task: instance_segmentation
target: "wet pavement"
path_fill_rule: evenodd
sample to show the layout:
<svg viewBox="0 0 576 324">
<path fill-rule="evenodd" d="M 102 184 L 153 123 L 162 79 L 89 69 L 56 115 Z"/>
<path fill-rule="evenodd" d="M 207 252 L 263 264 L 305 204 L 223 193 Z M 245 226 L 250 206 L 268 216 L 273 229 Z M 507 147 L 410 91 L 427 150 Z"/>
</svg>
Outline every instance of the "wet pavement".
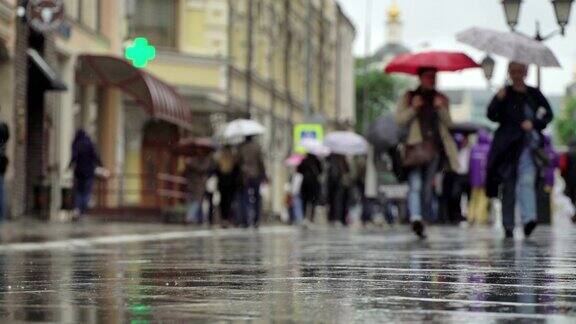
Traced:
<svg viewBox="0 0 576 324">
<path fill-rule="evenodd" d="M 0 244 L 0 322 L 103 323 L 210 322 L 307 322 L 330 323 L 372 322 L 507 323 L 525 322 L 576 323 L 576 231 L 573 227 L 539 228 L 531 240 L 504 241 L 501 233 L 491 229 L 431 228 L 427 241 L 419 242 L 403 227 L 388 229 L 360 229 L 322 228 L 303 230 L 285 227 L 268 227 L 257 230 L 195 230 L 185 227 L 142 225 L 43 225 L 37 224 L 33 226 L 9 225 L 0 229 L 4 243 Z M 35 232 L 34 239 L 25 239 Z"/>
</svg>

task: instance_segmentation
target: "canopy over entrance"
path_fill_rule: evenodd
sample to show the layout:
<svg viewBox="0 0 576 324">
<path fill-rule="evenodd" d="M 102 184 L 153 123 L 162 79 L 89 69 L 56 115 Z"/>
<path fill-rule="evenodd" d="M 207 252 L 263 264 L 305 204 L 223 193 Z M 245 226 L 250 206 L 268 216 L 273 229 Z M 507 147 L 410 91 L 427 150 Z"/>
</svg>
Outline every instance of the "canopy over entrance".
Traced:
<svg viewBox="0 0 576 324">
<path fill-rule="evenodd" d="M 148 114 L 155 118 L 169 122 L 188 129 L 192 129 L 192 112 L 185 99 L 179 95 L 175 89 L 171 86 L 143 70 L 135 68 L 128 62 L 120 58 L 111 56 L 91 55 L 82 55 L 78 57 L 78 66 L 76 74 L 77 82 L 86 85 L 93 84 L 106 87 L 116 87 L 132 97 Z"/>
</svg>

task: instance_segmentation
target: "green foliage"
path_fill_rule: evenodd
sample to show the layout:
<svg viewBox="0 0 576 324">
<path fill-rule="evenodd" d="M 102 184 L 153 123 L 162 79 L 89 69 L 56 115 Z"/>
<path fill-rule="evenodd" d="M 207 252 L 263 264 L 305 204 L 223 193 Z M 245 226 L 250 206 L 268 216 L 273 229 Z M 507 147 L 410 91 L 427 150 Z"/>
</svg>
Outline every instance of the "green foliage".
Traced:
<svg viewBox="0 0 576 324">
<path fill-rule="evenodd" d="M 356 75 L 356 102 L 357 132 L 364 133 L 368 126 L 375 120 L 385 112 L 393 110 L 399 97 L 408 85 L 406 81 L 394 76 L 391 76 L 379 71 L 369 71 L 371 72 Z"/>
<path fill-rule="evenodd" d="M 576 139 L 576 96 L 575 98 L 570 99 L 567 104 L 561 115 L 557 120 L 555 125 L 556 127 L 556 133 L 558 138 L 562 144 L 567 145 Z"/>
</svg>

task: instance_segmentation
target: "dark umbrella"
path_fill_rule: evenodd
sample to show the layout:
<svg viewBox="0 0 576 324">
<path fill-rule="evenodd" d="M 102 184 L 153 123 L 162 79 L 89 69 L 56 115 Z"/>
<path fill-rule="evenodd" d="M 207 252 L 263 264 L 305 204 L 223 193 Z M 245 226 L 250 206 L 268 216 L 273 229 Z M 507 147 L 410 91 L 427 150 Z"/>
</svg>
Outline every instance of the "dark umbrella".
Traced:
<svg viewBox="0 0 576 324">
<path fill-rule="evenodd" d="M 455 123 L 450 129 L 453 134 L 460 133 L 460 134 L 469 135 L 477 133 L 481 130 L 483 129 L 487 129 L 488 128 L 484 125 L 472 122 L 463 122 L 459 123 Z"/>
<path fill-rule="evenodd" d="M 208 154 L 216 150 L 216 144 L 212 139 L 208 138 L 187 138 L 180 141 L 173 150 L 174 154 L 186 156 L 192 156 L 203 155 Z"/>
<path fill-rule="evenodd" d="M 397 146 L 400 141 L 401 135 L 401 129 L 396 122 L 395 115 L 394 113 L 387 113 L 370 125 L 368 130 L 367 137 L 368 141 L 372 144 L 377 152 L 383 152 L 388 150 Z"/>
</svg>

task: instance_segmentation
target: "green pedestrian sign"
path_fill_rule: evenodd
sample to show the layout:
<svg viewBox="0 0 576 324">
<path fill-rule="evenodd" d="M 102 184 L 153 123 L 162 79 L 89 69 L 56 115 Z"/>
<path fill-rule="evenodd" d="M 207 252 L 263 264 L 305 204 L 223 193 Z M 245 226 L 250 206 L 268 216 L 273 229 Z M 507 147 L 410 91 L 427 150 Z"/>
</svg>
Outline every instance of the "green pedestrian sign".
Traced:
<svg viewBox="0 0 576 324">
<path fill-rule="evenodd" d="M 156 50 L 154 46 L 150 45 L 146 38 L 139 37 L 139 38 L 134 39 L 133 44 L 127 47 L 125 51 L 125 58 L 132 62 L 133 66 L 139 68 L 145 68 L 149 62 L 155 59 L 156 55 Z"/>
</svg>

